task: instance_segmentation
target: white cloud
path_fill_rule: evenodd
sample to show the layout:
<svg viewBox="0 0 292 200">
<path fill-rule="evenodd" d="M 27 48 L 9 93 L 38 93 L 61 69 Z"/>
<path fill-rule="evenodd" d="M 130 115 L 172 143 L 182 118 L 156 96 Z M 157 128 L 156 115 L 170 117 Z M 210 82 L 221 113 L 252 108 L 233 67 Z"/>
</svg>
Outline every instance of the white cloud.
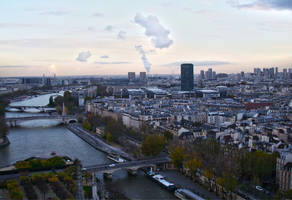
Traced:
<svg viewBox="0 0 292 200">
<path fill-rule="evenodd" d="M 87 62 L 87 60 L 91 55 L 90 51 L 86 51 L 88 52 L 80 52 L 77 58 L 76 59 L 77 61 L 82 62 Z"/>
<path fill-rule="evenodd" d="M 148 72 L 146 73 L 149 73 L 152 65 L 148 60 L 146 56 L 146 53 L 143 48 L 142 45 L 136 45 L 135 47 L 138 52 L 140 53 L 142 62 L 143 62 L 145 70 Z"/>
<path fill-rule="evenodd" d="M 109 31 L 109 32 L 113 31 L 114 27 L 110 25 L 109 25 L 105 27 L 105 31 Z"/>
<path fill-rule="evenodd" d="M 145 28 L 145 35 L 151 38 L 151 41 L 154 46 L 161 49 L 170 47 L 173 43 L 173 39 L 172 41 L 169 37 L 169 30 L 165 29 L 160 23 L 157 17 L 150 15 L 148 17 L 144 17 L 144 16 L 140 14 L 136 14 L 135 18 L 135 22 Z"/>
<path fill-rule="evenodd" d="M 281 10 L 292 10 L 292 1 L 290 0 L 248 0 L 250 1 L 242 0 L 229 0 L 228 2 L 231 6 L 239 8 L 243 8 L 259 10 L 268 10 L 272 9 Z"/>
<path fill-rule="evenodd" d="M 125 40 L 126 38 L 126 32 L 124 31 L 120 31 L 118 34 L 117 38 L 121 40 Z"/>
</svg>

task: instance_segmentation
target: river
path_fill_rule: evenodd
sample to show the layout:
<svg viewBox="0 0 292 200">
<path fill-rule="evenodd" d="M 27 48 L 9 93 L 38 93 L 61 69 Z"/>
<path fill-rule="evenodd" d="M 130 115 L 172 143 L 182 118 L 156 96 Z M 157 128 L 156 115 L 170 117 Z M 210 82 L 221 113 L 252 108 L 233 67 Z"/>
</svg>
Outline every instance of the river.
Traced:
<svg viewBox="0 0 292 200">
<path fill-rule="evenodd" d="M 72 158 L 79 158 L 84 166 L 89 165 L 111 163 L 107 158 L 105 154 L 95 149 L 81 139 L 70 131 L 64 126 L 54 126 L 56 125 L 54 120 L 35 120 L 26 122 L 17 128 L 11 128 L 8 137 L 11 143 L 9 146 L 0 149 L 0 166 L 5 166 L 13 163 L 19 160 L 23 160 L 32 156 L 46 156 L 53 152 L 55 152 L 60 155 L 66 155 Z M 118 186 L 119 190 L 123 192 L 129 199 L 174 199 L 173 195 L 160 187 L 159 185 L 154 183 L 144 176 L 142 172 L 139 172 L 137 176 L 129 176 L 125 170 L 120 170 L 113 174 L 113 180 Z M 43 113 L 6 113 L 6 117 L 19 117 L 35 115 L 43 115 Z M 38 105 L 44 105 L 48 102 L 38 102 L 32 98 L 31 101 L 36 101 Z M 48 101 L 47 95 L 46 98 L 37 98 L 42 100 L 46 99 Z"/>
</svg>

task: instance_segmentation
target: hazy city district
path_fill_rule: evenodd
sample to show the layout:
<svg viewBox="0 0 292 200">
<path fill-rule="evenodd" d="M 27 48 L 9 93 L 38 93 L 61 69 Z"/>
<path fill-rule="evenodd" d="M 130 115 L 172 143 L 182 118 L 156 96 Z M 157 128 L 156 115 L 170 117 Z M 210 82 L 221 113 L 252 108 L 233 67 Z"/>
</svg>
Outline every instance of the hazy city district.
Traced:
<svg viewBox="0 0 292 200">
<path fill-rule="evenodd" d="M 292 148 L 291 144 L 292 126 L 292 103 L 291 99 L 292 69 L 264 68 L 255 68 L 253 72 L 243 72 L 236 74 L 217 73 L 210 68 L 206 71 L 197 71 L 193 64 L 184 63 L 180 67 L 181 71 L 180 75 L 150 75 L 145 72 L 129 72 L 127 76 L 120 76 L 40 77 L 0 78 L 1 89 L 0 186 L 0 198 L 6 199 L 177 199 L 292 199 L 291 171 L 292 167 Z"/>
</svg>

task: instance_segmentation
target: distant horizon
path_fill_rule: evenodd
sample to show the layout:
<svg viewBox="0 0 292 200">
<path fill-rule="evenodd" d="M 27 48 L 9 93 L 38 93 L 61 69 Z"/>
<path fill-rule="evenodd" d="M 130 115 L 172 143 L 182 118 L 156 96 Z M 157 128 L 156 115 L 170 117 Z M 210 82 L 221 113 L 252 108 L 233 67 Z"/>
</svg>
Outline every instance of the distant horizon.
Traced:
<svg viewBox="0 0 292 200">
<path fill-rule="evenodd" d="M 82 75 L 59 75 L 59 77 L 56 73 L 56 78 L 69 77 L 112 77 L 123 77 L 127 78 L 128 76 L 128 74 L 100 74 L 90 75 L 86 74 Z M 44 76 L 42 75 L 37 75 L 33 76 L 27 75 L 25 76 L 0 76 L 0 79 L 5 78 L 24 78 L 28 77 L 35 78 L 33 77 L 40 78 Z M 180 76 L 180 73 L 169 74 L 165 73 L 158 73 L 156 74 L 146 73 L 148 78 L 149 74 L 151 76 Z M 244 71 L 240 71 L 235 73 L 222 72 L 218 72 L 212 68 L 217 74 L 223 74 L 234 75 L 242 73 L 240 72 L 249 73 L 253 73 L 253 71 L 247 71 L 249 72 Z M 45 77 L 52 78 L 54 78 L 54 74 L 52 75 L 45 75 Z M 277 72 L 282 73 L 285 68 L 277 68 L 280 70 Z M 139 78 L 139 74 L 140 72 L 135 72 L 136 78 Z M 195 76 L 200 76 L 200 71 L 197 72 L 199 73 L 194 73 Z M 259 68 L 262 70 L 264 68 L 256 67 Z M 268 68 L 273 68 L 271 67 L 265 67 Z M 285 69 L 289 69 L 288 67 Z M 205 72 L 208 70 L 204 70 Z M 144 71 L 140 71 L 142 72 Z"/>
</svg>

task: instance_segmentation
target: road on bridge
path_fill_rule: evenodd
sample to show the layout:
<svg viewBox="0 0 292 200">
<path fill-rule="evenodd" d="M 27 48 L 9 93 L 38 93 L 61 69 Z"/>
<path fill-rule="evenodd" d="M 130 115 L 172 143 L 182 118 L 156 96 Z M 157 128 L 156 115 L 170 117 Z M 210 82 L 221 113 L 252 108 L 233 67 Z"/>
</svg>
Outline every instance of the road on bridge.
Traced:
<svg viewBox="0 0 292 200">
<path fill-rule="evenodd" d="M 133 167 L 145 166 L 150 165 L 157 164 L 168 163 L 170 162 L 170 158 L 168 157 L 160 157 L 162 158 L 157 158 L 145 160 L 130 161 L 128 162 L 112 164 L 102 164 L 98 165 L 86 166 L 81 169 L 84 171 L 95 172 L 99 172 L 104 171 L 102 172 L 109 171 L 116 169 L 123 169 Z"/>
</svg>

